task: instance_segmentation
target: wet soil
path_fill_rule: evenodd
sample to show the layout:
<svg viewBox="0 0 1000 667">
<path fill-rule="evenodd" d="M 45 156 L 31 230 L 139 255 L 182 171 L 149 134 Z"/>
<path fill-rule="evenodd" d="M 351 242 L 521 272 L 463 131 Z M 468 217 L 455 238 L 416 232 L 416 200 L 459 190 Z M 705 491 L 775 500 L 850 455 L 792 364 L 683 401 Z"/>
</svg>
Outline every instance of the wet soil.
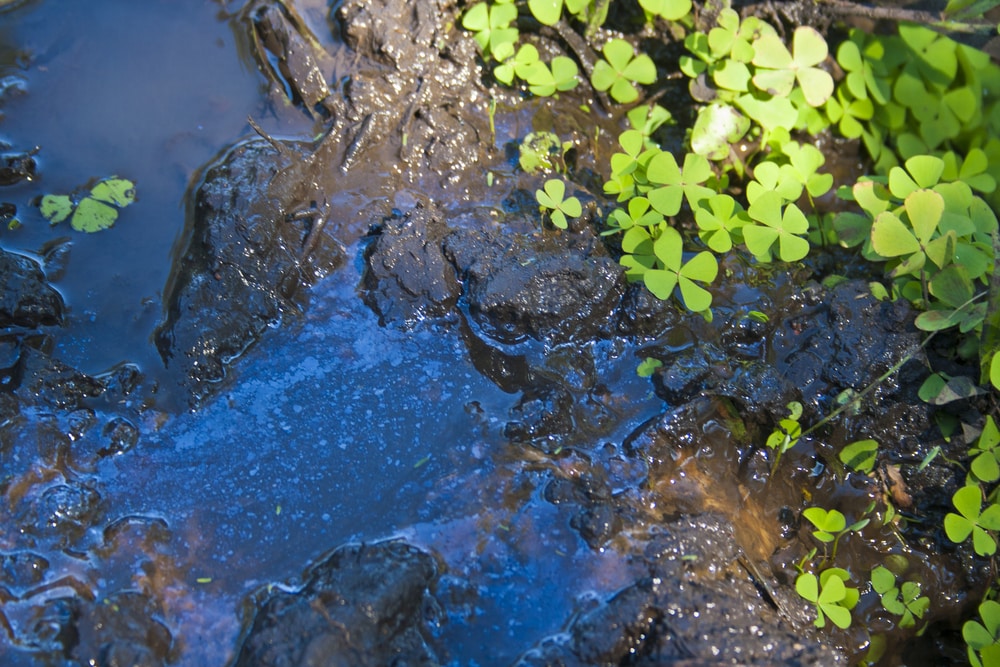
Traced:
<svg viewBox="0 0 1000 667">
<path fill-rule="evenodd" d="M 887 664 L 935 664 L 963 656 L 959 626 L 992 576 L 989 563 L 944 540 L 939 525 L 962 473 L 940 457 L 924 469 L 919 464 L 935 445 L 959 460 L 965 446 L 940 439 L 928 406 L 916 397 L 927 357 L 906 306 L 873 300 L 862 276 L 827 288 L 817 267 L 764 269 L 736 254 L 726 257 L 710 323 L 625 282 L 609 241 L 599 235 L 609 203 L 594 194 L 622 119 L 579 111 L 589 92 L 544 102 L 492 87 L 480 68 L 471 38 L 455 28 L 457 7 L 446 1 L 257 2 L 211 4 L 266 95 L 239 108 L 255 118 L 187 171 L 186 216 L 168 274 L 152 271 L 164 294 L 159 322 L 142 305 L 110 364 L 102 345 L 87 359 L 86 299 L 72 289 L 75 257 L 97 252 L 74 236 L 68 269 L 65 244 L 29 232 L 0 253 L 0 605 L 0 660 L 5 664 L 208 665 L 569 665 L 846 664 L 863 658 L 869 630 L 887 635 Z M 808 606 L 794 591 L 795 566 L 815 544 L 800 515 L 811 504 L 874 520 L 840 542 L 838 561 L 863 593 L 852 629 L 818 631 Z M 551 130 L 573 143 L 567 168 L 586 213 L 565 232 L 543 223 L 531 194 L 545 176 L 521 173 L 511 144 L 533 130 Z M 867 571 L 892 555 L 933 601 L 923 634 L 895 627 L 866 586 Z M 775 474 L 763 443 L 792 400 L 803 403 L 805 424 L 832 412 L 842 391 L 862 389 L 907 356 L 910 360 L 851 411 L 785 454 Z M 869 436 L 883 444 L 876 474 L 845 472 L 835 454 L 846 443 Z M 57 172 L 40 151 L 36 171 L 0 191 L 14 201 Z M 38 55 L 19 74 L 29 100 L 41 90 Z M 649 355 L 665 362 L 649 380 L 635 375 L 638 362 Z M 25 105 L 0 97 L 7 115 L 25 114 Z M 8 14 L 29 22 L 36 8 L 30 3 Z M 545 50 L 565 48 L 554 35 L 541 36 Z M 890 498 L 904 518 L 885 521 Z M 489 123 L 489 97 L 497 99 L 494 134 Z M 960 405 L 971 422 L 977 405 Z"/>
</svg>

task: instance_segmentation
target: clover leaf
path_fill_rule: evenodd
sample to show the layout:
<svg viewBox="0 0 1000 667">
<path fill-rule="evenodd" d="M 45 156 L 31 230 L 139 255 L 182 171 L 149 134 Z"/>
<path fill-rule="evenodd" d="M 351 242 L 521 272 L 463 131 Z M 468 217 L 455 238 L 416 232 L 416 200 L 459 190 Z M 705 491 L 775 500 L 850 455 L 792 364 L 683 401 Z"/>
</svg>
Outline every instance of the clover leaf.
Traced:
<svg viewBox="0 0 1000 667">
<path fill-rule="evenodd" d="M 992 504 L 982 511 L 982 491 L 978 485 L 968 485 L 956 491 L 952 498 L 953 504 L 960 514 L 949 513 L 945 516 L 944 523 L 945 531 L 949 539 L 956 543 L 964 542 L 971 534 L 973 538 L 973 548 L 979 556 L 992 556 L 996 551 L 996 541 L 990 533 L 1000 530 L 1000 506 Z"/>
<path fill-rule="evenodd" d="M 969 449 L 969 454 L 974 457 L 970 469 L 977 479 L 984 482 L 992 482 L 1000 479 L 1000 432 L 992 416 L 987 416 L 987 421 L 975 445 Z"/>
<path fill-rule="evenodd" d="M 550 216 L 554 226 L 565 230 L 568 226 L 567 217 L 579 217 L 582 213 L 582 207 L 579 201 L 575 196 L 565 197 L 565 183 L 559 179 L 550 179 L 545 182 L 542 190 L 536 190 L 536 198 L 543 212 L 547 209 L 551 211 Z"/>
<path fill-rule="evenodd" d="M 730 156 L 732 146 L 746 134 L 750 127 L 750 120 L 731 105 L 719 103 L 712 103 L 700 109 L 691 132 L 690 143 L 692 152 L 712 160 L 723 160 Z"/>
<path fill-rule="evenodd" d="M 514 53 L 513 45 L 517 41 L 519 34 L 517 28 L 511 28 L 510 24 L 517 18 L 517 8 L 512 4 L 489 4 L 484 2 L 471 6 L 463 17 L 461 26 L 474 33 L 474 37 L 484 56 L 491 56 L 500 62 Z"/>
<path fill-rule="evenodd" d="M 883 566 L 876 566 L 871 572 L 871 581 L 873 590 L 879 594 L 883 608 L 893 615 L 902 617 L 898 624 L 900 628 L 914 627 L 916 618 L 921 618 L 928 608 L 930 603 L 927 597 L 920 596 L 921 588 L 918 582 L 910 581 L 904 582 L 900 588 L 896 586 L 896 575 Z"/>
<path fill-rule="evenodd" d="M 651 210 L 649 202 L 645 197 L 638 196 L 632 198 L 628 201 L 627 210 L 619 208 L 615 209 L 609 216 L 608 224 L 611 229 L 603 233 L 613 233 L 619 231 L 625 231 L 635 226 L 653 227 L 664 221 L 664 216 L 655 210 Z"/>
<path fill-rule="evenodd" d="M 826 112 L 831 122 L 836 123 L 841 134 L 850 139 L 860 137 L 866 132 L 862 122 L 870 121 L 874 114 L 874 106 L 869 98 L 847 99 L 843 92 L 843 88 L 839 88 L 835 97 L 831 96 L 826 103 Z"/>
<path fill-rule="evenodd" d="M 838 457 L 843 464 L 859 472 L 866 474 L 871 472 L 874 468 L 879 446 L 876 440 L 870 439 L 864 439 L 848 444 L 839 452 Z"/>
<path fill-rule="evenodd" d="M 676 286 L 687 309 L 696 312 L 707 311 L 711 305 L 713 295 L 695 282 L 710 283 L 716 278 L 718 271 L 717 259 L 709 252 L 704 251 L 697 254 L 687 262 L 683 262 L 683 242 L 679 232 L 671 227 L 666 227 L 653 244 L 654 254 L 664 268 L 651 268 L 642 275 L 647 288 L 656 296 L 661 299 L 669 298 Z"/>
<path fill-rule="evenodd" d="M 666 216 L 672 216 L 678 214 L 684 197 L 693 209 L 699 201 L 715 194 L 714 190 L 702 185 L 714 175 L 709 162 L 702 156 L 695 153 L 687 153 L 684 159 L 683 172 L 678 166 L 674 157 L 671 153 L 664 151 L 655 155 L 646 166 L 646 177 L 652 185 L 658 186 L 648 192 L 647 196 L 654 209 Z"/>
<path fill-rule="evenodd" d="M 747 248 L 761 261 L 771 262 L 772 247 L 777 241 L 778 247 L 778 257 L 784 262 L 792 262 L 802 260 L 809 253 L 809 242 L 802 236 L 809 231 L 809 222 L 797 205 L 789 203 L 782 209 L 784 201 L 779 193 L 771 191 L 762 193 L 750 206 L 747 212 L 750 218 L 761 224 L 753 224 L 743 227 L 743 234 Z"/>
<path fill-rule="evenodd" d="M 657 369 L 663 366 L 663 362 L 661 360 L 650 357 L 645 357 L 643 361 L 638 366 L 636 370 L 637 375 L 644 378 L 652 376 Z"/>
<path fill-rule="evenodd" d="M 754 180 L 747 184 L 747 200 L 752 205 L 760 195 L 766 192 L 772 192 L 778 194 L 785 203 L 797 200 L 802 195 L 803 187 L 793 167 L 789 165 L 780 165 L 772 161 L 763 161 L 754 168 Z"/>
<path fill-rule="evenodd" d="M 88 195 L 74 201 L 77 196 L 55 195 L 45 195 L 40 202 L 40 213 L 54 225 L 68 219 L 74 230 L 90 233 L 100 231 L 113 226 L 119 216 L 119 210 L 135 202 L 135 190 L 133 181 L 116 177 L 99 180 L 90 190 Z"/>
<path fill-rule="evenodd" d="M 755 54 L 751 62 L 758 68 L 753 78 L 756 87 L 775 96 L 784 97 L 790 93 L 796 81 L 803 90 L 807 103 L 814 107 L 822 106 L 833 93 L 834 85 L 831 74 L 815 66 L 825 60 L 828 54 L 828 48 L 825 40 L 814 28 L 801 26 L 794 31 L 792 53 L 788 49 L 778 36 L 765 34 L 752 43 Z"/>
<path fill-rule="evenodd" d="M 544 64 L 540 63 L 539 54 L 536 47 L 531 44 L 524 44 L 518 49 L 517 53 L 507 58 L 495 68 L 494 75 L 497 80 L 505 84 L 510 85 L 516 77 L 529 82 L 536 79 L 545 68 Z"/>
<path fill-rule="evenodd" d="M 639 95 L 634 83 L 651 84 L 656 80 L 656 68 L 650 57 L 644 53 L 637 56 L 631 44 L 624 40 L 616 38 L 608 41 L 603 48 L 604 59 L 600 60 L 595 64 L 590 81 L 597 91 L 609 91 L 612 98 L 621 103 L 625 104 L 635 101 Z"/>
<path fill-rule="evenodd" d="M 935 238 L 944 210 L 944 199 L 937 192 L 930 190 L 915 190 L 908 195 L 904 203 L 906 222 L 891 211 L 883 212 L 874 220 L 871 231 L 871 241 L 873 250 L 884 258 L 902 257 L 902 263 L 894 269 L 893 275 L 920 275 L 928 258 L 939 268 L 943 268 L 953 259 L 955 236 L 953 232 Z"/>
<path fill-rule="evenodd" d="M 639 5 L 647 12 L 652 15 L 659 16 L 669 21 L 678 21 L 690 13 L 692 6 L 691 0 L 639 0 Z"/>
<path fill-rule="evenodd" d="M 796 580 L 795 587 L 798 594 L 806 600 L 814 604 L 817 615 L 814 625 L 819 628 L 825 627 L 826 623 L 825 619 L 829 618 L 836 626 L 842 629 L 848 628 L 851 623 L 851 616 L 849 608 L 845 605 L 851 600 L 843 579 L 839 576 L 828 576 L 825 581 L 821 581 L 816 575 L 808 572 L 799 575 Z"/>
<path fill-rule="evenodd" d="M 967 653 L 972 667 L 979 667 L 995 665 L 1000 658 L 1000 603 L 993 600 L 985 600 L 979 607 L 979 616 L 983 623 L 973 620 L 968 621 L 963 625 L 962 634 L 967 646 Z"/>
<path fill-rule="evenodd" d="M 728 252 L 733 246 L 735 236 L 738 242 L 742 237 L 740 230 L 751 221 L 742 206 L 728 194 L 716 194 L 700 202 L 695 211 L 695 219 L 700 231 L 699 236 L 710 249 L 718 253 Z"/>
</svg>

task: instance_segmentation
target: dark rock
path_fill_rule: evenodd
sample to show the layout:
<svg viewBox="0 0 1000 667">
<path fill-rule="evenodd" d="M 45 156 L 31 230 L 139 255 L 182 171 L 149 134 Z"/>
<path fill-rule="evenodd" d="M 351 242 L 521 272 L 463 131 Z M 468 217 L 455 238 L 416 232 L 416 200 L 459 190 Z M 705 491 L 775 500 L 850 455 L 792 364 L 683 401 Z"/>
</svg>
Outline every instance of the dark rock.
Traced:
<svg viewBox="0 0 1000 667">
<path fill-rule="evenodd" d="M 455 233 L 446 240 L 445 252 L 465 278 L 470 312 L 487 335 L 502 343 L 515 343 L 528 337 L 555 342 L 590 340 L 609 335 L 613 325 L 613 314 L 620 301 L 625 285 L 623 272 L 592 233 L 586 230 L 572 235 L 498 234 L 476 231 Z"/>
<path fill-rule="evenodd" d="M 32 259 L 0 250 L 0 327 L 16 327 L 33 328 L 62 324 L 64 305 L 61 295 L 47 283 L 40 266 Z"/>
<path fill-rule="evenodd" d="M 573 399 L 569 392 L 555 385 L 541 385 L 526 390 L 517 405 L 510 409 L 511 420 L 504 426 L 504 436 L 516 442 L 533 445 L 545 451 L 553 451 L 561 445 L 565 437 L 572 434 L 575 427 L 571 411 Z"/>
<path fill-rule="evenodd" d="M 448 231 L 438 212 L 420 204 L 404 214 L 391 217 L 382 223 L 375 238 L 365 251 L 366 269 L 364 280 L 364 300 L 378 314 L 383 323 L 387 320 L 412 320 L 443 315 L 452 309 L 457 301 L 460 291 L 454 267 L 445 260 L 442 250 L 443 240 Z"/>
<path fill-rule="evenodd" d="M 183 371 L 184 383 L 197 401 L 225 376 L 225 365 L 236 357 L 285 314 L 299 310 L 295 300 L 302 286 L 310 284 L 320 275 L 339 265 L 344 258 L 338 248 L 320 232 L 321 239 L 310 239 L 310 232 L 321 225 L 320 212 L 305 210 L 306 215 L 295 215 L 297 209 L 310 204 L 299 199 L 309 193 L 284 183 L 292 181 L 296 158 L 306 162 L 306 155 L 290 145 L 280 153 L 269 142 L 255 141 L 238 145 L 215 166 L 209 169 L 195 196 L 190 244 L 175 266 L 167 295 L 168 317 L 156 333 L 156 343 L 166 364 L 175 364 Z M 282 185 L 272 188 L 275 177 L 280 174 Z"/>
<path fill-rule="evenodd" d="M 820 643 L 810 630 L 804 634 L 781 618 L 771 606 L 757 594 L 751 582 L 737 564 L 740 551 L 733 538 L 731 527 L 726 518 L 711 514 L 670 522 L 651 536 L 643 557 L 650 573 L 572 621 L 563 632 L 544 639 L 515 663 L 520 667 L 537 666 L 694 665 L 740 664 L 751 665 L 824 665 L 843 664 L 843 657 Z M 695 567 L 700 576 L 692 576 Z"/>
<path fill-rule="evenodd" d="M 239 652 L 236 667 L 339 665 L 358 667 L 366 665 L 437 665 L 438 661 L 424 640 L 425 612 L 430 587 L 437 576 L 436 564 L 431 556 L 401 541 L 342 547 L 312 569 L 305 587 L 298 593 L 279 592 L 271 595 L 258 610 L 251 629 Z"/>
</svg>

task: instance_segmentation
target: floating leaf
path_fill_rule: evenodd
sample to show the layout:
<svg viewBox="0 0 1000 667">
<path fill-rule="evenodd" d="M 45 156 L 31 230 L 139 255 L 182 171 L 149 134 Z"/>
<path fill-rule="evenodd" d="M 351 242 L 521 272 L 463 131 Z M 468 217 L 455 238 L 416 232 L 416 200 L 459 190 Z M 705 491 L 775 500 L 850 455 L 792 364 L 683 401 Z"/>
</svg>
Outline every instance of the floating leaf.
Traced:
<svg viewBox="0 0 1000 667">
<path fill-rule="evenodd" d="M 97 183 L 91 190 L 90 196 L 97 200 L 120 207 L 125 207 L 135 201 L 135 194 L 134 183 L 130 180 L 113 177 L 113 178 L 103 180 Z"/>
<path fill-rule="evenodd" d="M 40 206 L 40 212 L 52 225 L 57 224 L 67 219 L 73 210 L 73 205 L 70 197 L 63 195 L 54 195 L 48 194 L 42 198 Z"/>
<path fill-rule="evenodd" d="M 90 233 L 109 228 L 114 224 L 118 216 L 118 210 L 107 204 L 86 196 L 78 205 L 71 219 L 71 225 L 75 230 Z"/>
</svg>

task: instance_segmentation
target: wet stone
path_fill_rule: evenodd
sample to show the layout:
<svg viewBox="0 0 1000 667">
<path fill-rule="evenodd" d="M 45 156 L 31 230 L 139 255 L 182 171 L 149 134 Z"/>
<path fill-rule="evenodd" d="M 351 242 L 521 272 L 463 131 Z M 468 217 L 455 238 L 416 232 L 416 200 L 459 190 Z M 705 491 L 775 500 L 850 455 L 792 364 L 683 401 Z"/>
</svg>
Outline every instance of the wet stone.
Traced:
<svg viewBox="0 0 1000 667">
<path fill-rule="evenodd" d="M 126 419 L 119 417 L 115 417 L 106 424 L 103 430 L 103 434 L 107 441 L 107 445 L 97 452 L 100 456 L 120 454 L 132 449 L 138 441 L 139 433 L 138 428 Z"/>
<path fill-rule="evenodd" d="M 29 258 L 0 250 L 0 327 L 20 327 L 32 329 L 41 326 L 57 325 L 62 322 L 64 307 L 61 295 L 47 283 L 40 266 Z"/>
<path fill-rule="evenodd" d="M 366 269 L 363 281 L 365 302 L 378 314 L 383 325 L 386 321 L 408 321 L 444 315 L 456 305 L 460 290 L 454 267 L 445 260 L 442 250 L 442 241 L 448 230 L 441 218 L 441 213 L 428 206 L 419 205 L 405 213 L 384 220 L 365 252 Z"/>
<path fill-rule="evenodd" d="M 40 584 L 49 568 L 49 562 L 39 554 L 27 551 L 0 554 L 0 579 L 4 587 L 15 593 L 22 594 L 32 587 Z"/>
<path fill-rule="evenodd" d="M 497 234 L 477 231 L 455 233 L 446 240 L 446 253 L 464 277 L 470 312 L 488 336 L 502 343 L 516 343 L 528 337 L 555 342 L 591 340 L 609 336 L 613 325 L 613 314 L 619 303 L 625 287 L 624 273 L 589 229 L 572 235 Z"/>
<path fill-rule="evenodd" d="M 184 376 L 182 381 L 196 403 L 225 377 L 225 366 L 286 314 L 299 311 L 300 289 L 343 262 L 342 252 L 324 234 L 310 242 L 308 233 L 319 224 L 320 211 L 305 211 L 310 215 L 293 219 L 297 207 L 310 205 L 292 183 L 286 191 L 271 192 L 272 179 L 280 172 L 287 177 L 296 160 L 306 161 L 306 152 L 289 144 L 281 154 L 266 141 L 253 141 L 236 146 L 208 171 L 195 196 L 193 225 L 189 245 L 173 270 L 172 288 L 166 298 L 168 317 L 156 332 L 156 344 L 167 366 L 176 366 Z"/>
<path fill-rule="evenodd" d="M 427 644 L 426 611 L 430 598 L 429 588 L 437 578 L 437 566 L 431 556 L 399 540 L 381 543 L 341 547 L 313 569 L 303 589 L 297 593 L 278 592 L 270 595 L 258 610 L 235 664 L 239 667 L 330 665 L 357 666 L 372 665 L 437 665 L 438 661 Z"/>
</svg>

